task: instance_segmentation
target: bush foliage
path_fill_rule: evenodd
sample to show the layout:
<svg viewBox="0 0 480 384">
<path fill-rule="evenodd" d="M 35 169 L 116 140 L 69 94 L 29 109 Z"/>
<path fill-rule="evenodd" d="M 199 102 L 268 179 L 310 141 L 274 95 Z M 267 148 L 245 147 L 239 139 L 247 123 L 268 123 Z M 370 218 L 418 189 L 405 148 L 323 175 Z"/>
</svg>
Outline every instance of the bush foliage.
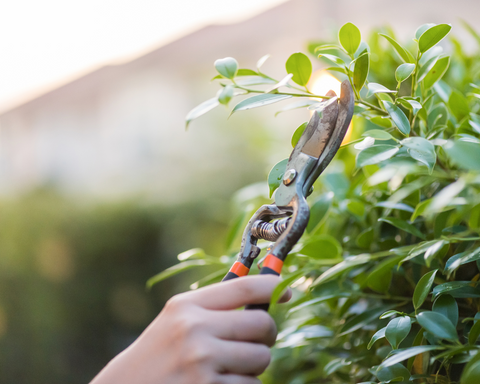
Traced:
<svg viewBox="0 0 480 384">
<path fill-rule="evenodd" d="M 445 44 L 451 28 L 448 24 L 426 24 L 417 29 L 411 42 L 402 46 L 390 29 L 376 30 L 366 42 L 355 25 L 347 23 L 339 31 L 339 44 L 310 44 L 309 53 L 318 57 L 336 77 L 350 80 L 355 92 L 356 100 L 353 137 L 341 147 L 334 161 L 316 183 L 314 194 L 310 196 L 311 216 L 307 230 L 286 261 L 283 282 L 274 294 L 272 309 L 280 330 L 271 368 L 262 377 L 265 383 L 382 383 L 395 382 L 480 383 L 480 290 L 478 286 L 480 275 L 480 54 L 465 53 L 460 42 L 449 36 L 450 44 Z M 239 69 L 235 58 L 226 58 L 215 61 L 220 89 L 218 95 L 195 108 L 187 117 L 187 124 L 220 104 L 228 105 L 234 98 L 248 95 L 232 108 L 233 113 L 290 99 L 299 98 L 278 112 L 301 108 L 315 109 L 325 96 L 313 94 L 309 88 L 312 66 L 309 56 L 295 52 L 286 62 L 287 77 L 279 81 L 262 72 L 261 67 L 267 57 L 262 58 L 255 69 Z M 151 284 L 184 269 L 207 264 L 218 265 L 218 271 L 194 284 L 193 288 L 220 280 L 233 261 L 244 226 L 253 211 L 268 200 L 257 186 L 250 186 L 237 196 L 239 214 L 228 237 L 226 255 L 214 258 L 197 249 L 180 254 L 181 263 L 151 279 Z M 274 306 L 274 300 L 288 283 L 294 287 L 295 299 L 286 306 Z M 274 166 L 268 180 L 272 193 L 285 169 L 285 161 Z M 293 134 L 293 145 L 304 128 L 303 124 Z M 480 36 L 466 24 L 473 37 L 480 43 Z"/>
</svg>

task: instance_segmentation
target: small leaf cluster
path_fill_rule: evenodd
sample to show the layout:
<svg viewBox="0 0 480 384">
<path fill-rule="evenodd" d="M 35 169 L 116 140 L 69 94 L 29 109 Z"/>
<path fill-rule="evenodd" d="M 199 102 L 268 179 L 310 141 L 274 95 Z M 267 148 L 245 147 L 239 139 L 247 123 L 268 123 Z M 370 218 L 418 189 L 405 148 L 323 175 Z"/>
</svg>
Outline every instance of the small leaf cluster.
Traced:
<svg viewBox="0 0 480 384">
<path fill-rule="evenodd" d="M 466 54 L 457 40 L 449 35 L 451 28 L 449 24 L 426 24 L 417 29 L 409 43 L 401 45 L 392 30 L 382 29 L 365 41 L 356 25 L 347 22 L 338 32 L 338 43 L 317 44 L 309 50 L 336 76 L 350 81 L 355 92 L 354 132 L 350 142 L 343 144 L 333 162 L 316 183 L 309 200 L 311 216 L 305 233 L 285 262 L 283 283 L 275 291 L 271 306 L 281 331 L 274 352 L 273 367 L 263 377 L 263 383 L 373 383 L 407 382 L 472 384 L 480 381 L 480 36 L 467 24 L 466 29 L 479 41 L 478 53 Z M 236 96 L 248 96 L 233 107 L 232 113 L 297 97 L 302 99 L 282 108 L 278 113 L 298 108 L 320 109 L 329 96 L 312 94 L 309 84 L 313 66 L 307 55 L 295 52 L 286 62 L 286 78 L 278 81 L 260 71 L 266 57 L 259 61 L 256 70 L 240 69 L 232 57 L 215 62 L 220 90 L 219 95 L 196 108 L 187 116 L 187 123 L 219 104 L 227 104 Z M 260 205 L 271 201 L 258 185 L 248 186 L 248 199 L 242 201 L 228 237 L 225 255 L 214 258 L 197 249 L 181 255 L 179 265 L 153 278 L 159 280 L 196 265 L 211 265 L 215 270 L 194 284 L 194 288 L 220 280 L 234 259 L 245 224 Z M 285 171 L 286 160 L 274 165 L 268 177 L 271 198 Z M 294 286 L 295 298 L 287 307 L 274 304 L 287 284 Z M 302 123 L 293 131 L 292 146 L 296 144 L 307 124 Z M 262 258 L 270 244 L 260 242 Z"/>
</svg>

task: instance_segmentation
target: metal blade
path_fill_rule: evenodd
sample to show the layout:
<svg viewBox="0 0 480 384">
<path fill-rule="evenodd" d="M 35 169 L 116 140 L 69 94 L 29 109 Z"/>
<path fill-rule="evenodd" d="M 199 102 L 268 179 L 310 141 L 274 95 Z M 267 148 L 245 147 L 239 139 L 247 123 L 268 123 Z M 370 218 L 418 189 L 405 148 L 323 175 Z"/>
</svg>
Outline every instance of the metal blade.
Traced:
<svg viewBox="0 0 480 384">
<path fill-rule="evenodd" d="M 330 121 L 333 117 L 333 128 L 334 127 L 338 112 L 338 100 L 335 94 L 333 95 L 335 96 L 323 103 L 324 110 L 319 109 L 315 110 L 308 124 L 294 149 L 291 154 L 289 160 L 295 159 L 302 152 L 314 157 L 318 158 L 322 152 L 323 149 L 328 141 L 328 132 L 331 131 L 330 126 L 332 122 Z"/>
<path fill-rule="evenodd" d="M 333 97 L 326 102 L 321 110 L 322 116 L 317 125 L 311 132 L 307 132 L 309 136 L 301 151 L 306 154 L 317 158 L 321 155 L 328 143 L 334 131 L 337 119 L 339 109 L 338 106 L 338 100 L 334 92 L 332 90 L 330 94 L 328 95 Z M 320 111 L 316 110 L 315 109 L 314 114 L 319 114 Z"/>
<path fill-rule="evenodd" d="M 311 172 L 305 184 L 305 193 L 308 191 L 315 181 L 331 161 L 339 149 L 349 127 L 354 111 L 354 92 L 348 80 L 345 80 L 341 85 L 341 95 L 339 105 L 338 115 L 336 119 L 334 130 L 332 131 L 331 138 L 325 146 L 323 151 L 319 157 L 317 165 Z"/>
</svg>

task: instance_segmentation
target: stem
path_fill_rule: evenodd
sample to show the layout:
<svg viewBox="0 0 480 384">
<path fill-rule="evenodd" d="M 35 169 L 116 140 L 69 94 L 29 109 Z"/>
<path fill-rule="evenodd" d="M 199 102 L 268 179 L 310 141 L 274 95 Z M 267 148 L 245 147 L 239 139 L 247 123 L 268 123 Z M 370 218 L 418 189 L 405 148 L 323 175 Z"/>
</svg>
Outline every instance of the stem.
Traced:
<svg viewBox="0 0 480 384">
<path fill-rule="evenodd" d="M 351 145 L 355 144 L 364 140 L 366 138 L 359 138 L 361 139 L 357 139 L 347 143 L 340 146 L 339 149 L 341 149 Z"/>
<path fill-rule="evenodd" d="M 388 115 L 388 113 L 380 108 L 374 105 L 363 100 L 357 100 L 358 105 L 359 104 L 362 104 L 369 107 L 370 108 L 374 110 L 383 114 L 384 115 Z"/>
<path fill-rule="evenodd" d="M 329 99 L 332 97 L 330 96 L 324 96 L 312 94 L 301 94 L 295 93 L 281 92 L 277 92 L 274 94 L 285 95 L 286 95 L 298 97 L 307 97 L 325 99 Z M 237 88 L 244 90 L 250 93 L 257 93 L 264 94 L 265 92 L 261 90 L 256 90 L 243 87 L 237 84 L 236 87 Z"/>
<path fill-rule="evenodd" d="M 311 95 L 313 95 L 313 93 L 309 91 L 307 87 L 305 85 L 305 89 L 300 88 L 290 84 L 286 84 L 285 86 L 289 88 L 297 90 L 302 92 L 306 92 Z M 279 81 L 259 71 L 258 72 L 261 76 L 269 79 L 278 83 Z"/>
</svg>

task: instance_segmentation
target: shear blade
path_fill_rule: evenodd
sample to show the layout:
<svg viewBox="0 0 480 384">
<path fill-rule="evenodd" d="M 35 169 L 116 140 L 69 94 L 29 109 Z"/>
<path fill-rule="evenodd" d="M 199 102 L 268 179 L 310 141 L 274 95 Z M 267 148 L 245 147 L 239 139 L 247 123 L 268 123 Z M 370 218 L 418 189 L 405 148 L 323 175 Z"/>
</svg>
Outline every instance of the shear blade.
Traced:
<svg viewBox="0 0 480 384">
<path fill-rule="evenodd" d="M 316 109 L 304 133 L 307 140 L 300 151 L 318 159 L 326 147 L 335 130 L 336 123 L 339 109 L 338 106 L 338 98 L 332 90 L 330 94 L 332 98 L 325 102 L 320 109 Z"/>
</svg>

